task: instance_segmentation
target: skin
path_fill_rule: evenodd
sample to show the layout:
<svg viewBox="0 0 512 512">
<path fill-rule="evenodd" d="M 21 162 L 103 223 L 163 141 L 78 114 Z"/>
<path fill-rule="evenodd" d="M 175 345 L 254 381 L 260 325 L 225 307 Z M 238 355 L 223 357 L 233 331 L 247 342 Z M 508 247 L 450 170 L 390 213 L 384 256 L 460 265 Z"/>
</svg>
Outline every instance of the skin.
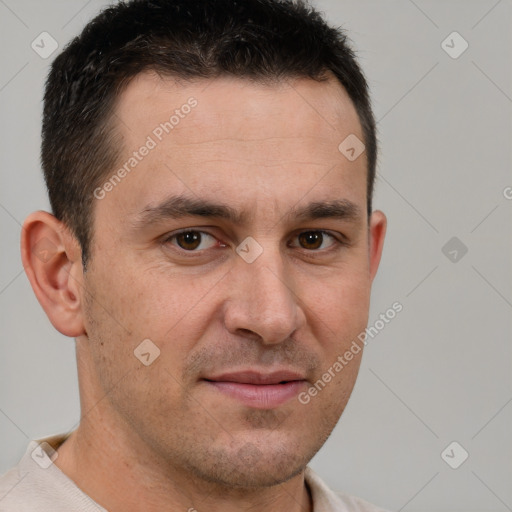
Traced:
<svg viewBox="0 0 512 512">
<path fill-rule="evenodd" d="M 116 109 L 124 147 L 120 167 L 173 112 L 193 96 L 198 103 L 119 184 L 94 204 L 93 240 L 87 272 L 82 271 L 80 246 L 65 226 L 47 212 L 35 212 L 25 221 L 22 239 L 23 263 L 37 297 L 56 329 L 76 340 L 82 417 L 80 425 L 59 449 L 56 465 L 99 504 L 111 511 L 159 510 L 258 511 L 309 511 L 312 503 L 303 477 L 306 465 L 328 437 L 346 406 L 358 373 L 362 351 L 305 406 L 295 397 L 278 406 L 255 408 L 219 391 L 203 378 L 235 370 L 294 370 L 304 377 L 300 390 L 308 391 L 367 326 L 371 285 L 379 264 L 387 220 L 382 212 L 366 213 L 366 155 L 351 162 L 340 153 L 337 146 L 351 133 L 363 138 L 358 116 L 345 90 L 332 78 L 324 82 L 302 79 L 266 85 L 230 78 L 179 84 L 150 73 L 138 75 L 121 94 Z M 142 212 L 176 194 L 222 203 L 247 216 L 241 223 L 214 217 L 153 218 L 144 223 Z M 292 209 L 335 200 L 350 201 L 359 214 L 344 218 L 299 219 Z M 148 337 L 160 349 L 160 356 L 147 367 L 134 356 L 134 349 Z M 255 239 L 264 251 L 253 263 L 248 263 L 234 251 L 248 235 Z M 180 247 L 175 231 L 186 228 L 205 233 L 198 248 Z M 42 239 L 51 242 L 51 258 L 39 258 L 35 249 Z M 298 235 L 307 231 L 328 232 L 318 245 Z"/>
</svg>

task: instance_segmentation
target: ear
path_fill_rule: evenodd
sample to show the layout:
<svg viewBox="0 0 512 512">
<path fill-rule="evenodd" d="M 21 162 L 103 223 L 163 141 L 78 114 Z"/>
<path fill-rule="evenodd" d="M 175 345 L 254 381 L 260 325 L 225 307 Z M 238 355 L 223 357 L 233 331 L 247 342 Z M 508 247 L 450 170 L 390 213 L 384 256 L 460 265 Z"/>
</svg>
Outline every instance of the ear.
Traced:
<svg viewBox="0 0 512 512">
<path fill-rule="evenodd" d="M 64 335 L 71 337 L 76 337 L 85 334 L 82 312 L 82 301 L 83 277 L 80 247 L 76 239 L 65 225 L 48 212 L 39 211 L 31 214 L 25 221 L 22 229 L 21 242 L 21 252 L 24 269 L 36 296 L 53 326 Z"/>
<path fill-rule="evenodd" d="M 373 212 L 370 218 L 369 231 L 369 261 L 371 280 L 373 281 L 377 272 L 381 258 L 384 242 L 387 224 L 387 220 L 385 214 L 378 210 Z"/>
</svg>

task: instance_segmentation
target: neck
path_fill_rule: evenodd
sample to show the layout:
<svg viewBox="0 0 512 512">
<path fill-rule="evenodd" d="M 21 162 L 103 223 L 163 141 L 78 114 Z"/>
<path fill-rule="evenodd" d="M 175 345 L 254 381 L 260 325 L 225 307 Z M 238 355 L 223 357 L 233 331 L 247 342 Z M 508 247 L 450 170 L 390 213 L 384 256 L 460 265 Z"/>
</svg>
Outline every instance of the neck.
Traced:
<svg viewBox="0 0 512 512">
<path fill-rule="evenodd" d="M 58 450 L 59 455 L 55 463 L 88 496 L 110 512 L 185 510 L 190 512 L 206 510 L 210 512 L 229 512 L 233 511 L 270 512 L 286 510 L 292 512 L 312 512 L 312 506 L 308 490 L 305 484 L 303 472 L 281 485 L 259 489 L 227 489 L 215 484 L 203 481 L 181 469 L 157 460 L 152 454 L 143 453 L 143 448 L 133 445 L 128 437 L 118 432 L 114 433 L 104 425 L 94 429 L 89 420 L 80 425 Z"/>
<path fill-rule="evenodd" d="M 80 425 L 58 449 L 58 457 L 55 462 L 56 466 L 93 500 L 110 512 L 133 512 L 143 510 L 147 512 L 181 510 L 192 512 L 230 512 L 235 511 L 270 512 L 286 510 L 290 512 L 312 512 L 312 503 L 304 478 L 304 470 L 283 484 L 261 488 L 229 488 L 206 481 L 182 467 L 176 467 L 171 460 L 165 460 L 157 453 L 113 411 L 102 391 L 91 386 L 83 386 L 81 381 L 81 405 L 83 413 Z"/>
</svg>

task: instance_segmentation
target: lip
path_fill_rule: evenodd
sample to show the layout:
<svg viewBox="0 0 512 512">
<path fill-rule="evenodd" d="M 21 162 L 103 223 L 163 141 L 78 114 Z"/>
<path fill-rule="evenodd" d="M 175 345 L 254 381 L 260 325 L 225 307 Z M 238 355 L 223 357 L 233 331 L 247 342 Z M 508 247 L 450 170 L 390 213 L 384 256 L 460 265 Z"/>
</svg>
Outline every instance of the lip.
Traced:
<svg viewBox="0 0 512 512">
<path fill-rule="evenodd" d="M 202 380 L 217 391 L 222 393 L 242 403 L 247 406 L 260 409 L 272 409 L 282 405 L 294 397 L 304 388 L 306 380 L 302 375 L 296 372 L 286 370 L 268 373 L 264 373 L 252 371 L 244 371 L 227 373 L 212 377 L 205 378 Z"/>
</svg>

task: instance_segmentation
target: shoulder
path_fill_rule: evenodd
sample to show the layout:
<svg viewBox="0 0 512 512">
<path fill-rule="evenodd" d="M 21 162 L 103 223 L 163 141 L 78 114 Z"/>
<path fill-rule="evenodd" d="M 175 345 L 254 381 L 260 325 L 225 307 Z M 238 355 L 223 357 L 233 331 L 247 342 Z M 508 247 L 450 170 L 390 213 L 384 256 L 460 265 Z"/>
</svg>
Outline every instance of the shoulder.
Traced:
<svg viewBox="0 0 512 512">
<path fill-rule="evenodd" d="M 308 466 L 305 473 L 305 480 L 311 492 L 313 503 L 313 512 L 389 512 L 362 499 L 345 493 L 332 491 L 318 475 Z"/>
<path fill-rule="evenodd" d="M 34 496 L 39 493 L 36 461 L 31 457 L 38 444 L 31 440 L 24 455 L 18 464 L 0 476 L 0 512 L 7 512 L 36 510 L 37 504 L 34 500 Z"/>
<path fill-rule="evenodd" d="M 3 512 L 6 510 L 5 505 L 10 494 L 16 494 L 15 488 L 22 482 L 23 478 L 20 474 L 19 468 L 20 467 L 16 466 L 0 476 L 0 511 Z"/>
<path fill-rule="evenodd" d="M 31 441 L 19 463 L 0 477 L 0 512 L 99 512 L 104 510 L 81 491 L 52 461 L 52 452 L 55 440 L 62 442 L 64 437 L 56 436 L 39 441 Z"/>
</svg>

